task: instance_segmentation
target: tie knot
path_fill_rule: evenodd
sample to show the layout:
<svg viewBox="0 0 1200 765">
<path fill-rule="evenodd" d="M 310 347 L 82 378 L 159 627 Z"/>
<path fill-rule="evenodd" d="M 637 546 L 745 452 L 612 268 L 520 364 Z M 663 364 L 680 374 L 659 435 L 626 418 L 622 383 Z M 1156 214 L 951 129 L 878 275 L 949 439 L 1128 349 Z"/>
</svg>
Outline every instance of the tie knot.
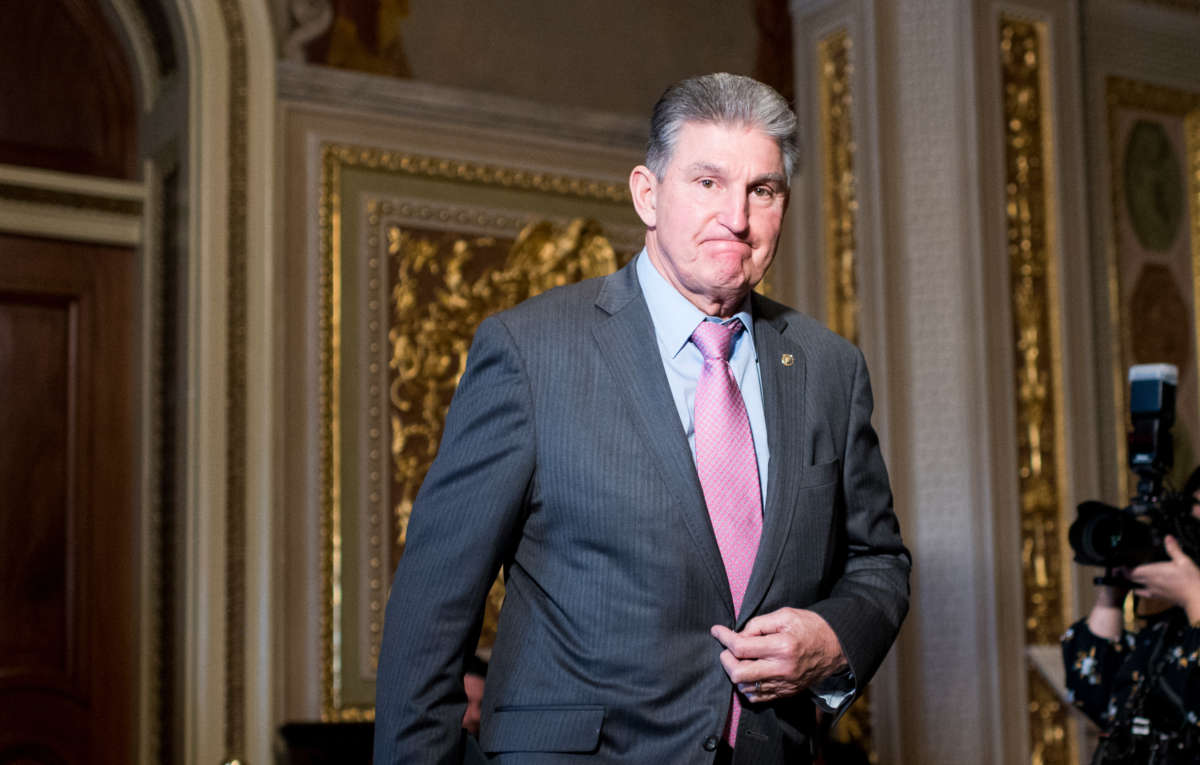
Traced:
<svg viewBox="0 0 1200 765">
<path fill-rule="evenodd" d="M 735 338 L 744 328 L 740 320 L 736 319 L 726 324 L 706 320 L 702 321 L 692 334 L 691 339 L 706 360 L 714 360 L 727 361 Z"/>
</svg>

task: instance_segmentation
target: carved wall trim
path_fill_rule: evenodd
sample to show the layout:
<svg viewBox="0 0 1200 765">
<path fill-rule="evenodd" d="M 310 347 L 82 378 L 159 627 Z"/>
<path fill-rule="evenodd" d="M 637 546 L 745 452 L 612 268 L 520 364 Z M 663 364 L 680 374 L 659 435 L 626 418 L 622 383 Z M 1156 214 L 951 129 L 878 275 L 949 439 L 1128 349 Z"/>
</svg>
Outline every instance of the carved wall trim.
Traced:
<svg viewBox="0 0 1200 765">
<path fill-rule="evenodd" d="M 490 93 L 483 93 L 290 61 L 280 61 L 278 72 L 278 92 L 281 99 L 343 111 L 348 110 L 435 124 L 452 124 L 458 127 L 508 132 L 525 137 L 583 143 L 594 146 L 643 151 L 648 132 L 648 120 L 604 112 L 548 105 Z"/>
<path fill-rule="evenodd" d="M 818 62 L 820 89 L 819 101 L 823 160 L 822 185 L 825 256 L 827 267 L 827 316 L 829 327 L 856 344 L 859 339 L 859 311 L 856 232 L 857 188 L 854 164 L 855 150 L 853 123 L 853 41 L 846 30 L 841 30 L 821 40 L 818 46 Z"/>
<path fill-rule="evenodd" d="M 1027 645 L 1056 644 L 1070 618 L 1068 558 L 1064 556 L 1065 518 L 1061 485 L 1066 476 L 1062 392 L 1061 322 L 1057 283 L 1055 153 L 1050 81 L 1052 74 L 1044 24 L 1006 14 L 999 19 L 998 42 L 1004 93 L 1006 212 L 1015 359 L 1022 555 Z M 1035 765 L 1067 765 L 1075 760 L 1072 737 L 1067 734 L 1067 710 L 1046 681 L 1030 666 L 1028 682 L 1031 759 Z"/>
<path fill-rule="evenodd" d="M 119 27 L 124 34 L 129 48 L 132 52 L 135 60 L 131 68 L 139 80 L 139 95 L 143 112 L 149 112 L 160 95 L 162 85 L 161 64 L 153 36 L 135 0 L 107 0 L 119 20 Z"/>
<path fill-rule="evenodd" d="M 0 164 L 0 199 L 53 204 L 62 206 L 134 215 L 140 214 L 146 193 L 144 184 L 140 182 L 66 173 L 36 168 Z"/>
<path fill-rule="evenodd" d="M 141 244 L 144 234 L 142 214 L 146 201 L 146 185 L 142 182 L 108 179 L 0 164 L 0 229 L 14 233 L 36 236 L 45 236 L 85 242 L 132 245 Z"/>
<path fill-rule="evenodd" d="M 220 9 L 228 43 L 228 85 L 229 111 L 227 152 L 228 180 L 227 208 L 226 399 L 226 485 L 225 668 L 225 696 L 224 741 L 228 762 L 237 762 L 246 752 L 246 704 L 245 685 L 246 663 L 246 491 L 247 303 L 247 168 L 248 108 L 247 91 L 248 69 L 245 29 L 239 0 L 220 0 Z"/>
<path fill-rule="evenodd" d="M 890 381 L 887 283 L 883 246 L 877 87 L 877 4 L 868 0 L 792 0 L 790 7 L 796 51 L 796 109 L 803 126 L 805 157 L 799 180 L 794 184 L 789 227 L 802 240 L 800 251 L 774 265 L 775 285 L 786 300 L 815 316 L 823 317 L 829 326 L 860 346 L 868 360 L 877 406 L 873 419 L 892 471 L 895 467 L 887 387 Z M 874 760 L 886 762 L 901 758 L 897 665 L 889 660 L 872 681 L 869 696 L 857 701 L 834 734 L 861 744 Z"/>
<path fill-rule="evenodd" d="M 572 197 L 610 202 L 632 202 L 628 186 L 623 184 L 557 174 L 544 173 L 461 160 L 426 156 L 362 147 L 335 146 L 330 150 L 341 155 L 339 162 L 407 175 L 557 194 Z"/>
<path fill-rule="evenodd" d="M 305 56 L 305 46 L 325 32 L 333 20 L 334 14 L 332 0 L 290 0 L 287 6 L 289 26 L 283 48 L 284 58 L 293 61 L 303 61 Z"/>
</svg>

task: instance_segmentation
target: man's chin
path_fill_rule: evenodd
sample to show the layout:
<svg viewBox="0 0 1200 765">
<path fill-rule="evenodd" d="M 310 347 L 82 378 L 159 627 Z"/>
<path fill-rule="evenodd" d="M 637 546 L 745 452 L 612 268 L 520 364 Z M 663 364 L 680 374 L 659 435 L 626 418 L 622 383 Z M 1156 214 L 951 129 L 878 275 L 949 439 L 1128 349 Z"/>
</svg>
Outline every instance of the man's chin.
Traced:
<svg viewBox="0 0 1200 765">
<path fill-rule="evenodd" d="M 712 293 L 718 300 L 722 304 L 726 306 L 736 305 L 745 298 L 748 293 L 752 290 L 756 283 L 742 278 L 741 279 L 725 281 L 720 283 L 720 288 L 713 290 Z"/>
<path fill-rule="evenodd" d="M 762 276 L 747 273 L 743 268 L 732 268 L 714 273 L 711 283 L 718 286 L 717 291 L 732 297 L 743 296 L 753 289 L 761 280 Z"/>
</svg>

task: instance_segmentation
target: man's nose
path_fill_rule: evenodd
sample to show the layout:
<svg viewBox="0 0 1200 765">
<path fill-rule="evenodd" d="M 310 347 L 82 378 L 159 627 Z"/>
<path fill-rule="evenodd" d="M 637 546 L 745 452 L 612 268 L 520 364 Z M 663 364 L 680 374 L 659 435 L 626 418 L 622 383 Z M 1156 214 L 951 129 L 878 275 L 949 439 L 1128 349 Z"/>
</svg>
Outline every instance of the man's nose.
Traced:
<svg viewBox="0 0 1200 765">
<path fill-rule="evenodd" d="M 719 213 L 718 221 L 730 231 L 737 234 L 743 234 L 747 231 L 749 223 L 748 218 L 748 201 L 744 194 L 731 191 L 723 196 Z"/>
</svg>

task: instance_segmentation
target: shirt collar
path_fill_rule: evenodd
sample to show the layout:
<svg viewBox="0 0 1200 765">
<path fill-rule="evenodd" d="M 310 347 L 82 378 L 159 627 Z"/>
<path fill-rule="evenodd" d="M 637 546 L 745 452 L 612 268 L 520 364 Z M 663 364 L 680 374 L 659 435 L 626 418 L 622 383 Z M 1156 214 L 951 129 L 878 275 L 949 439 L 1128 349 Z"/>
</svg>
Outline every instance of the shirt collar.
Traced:
<svg viewBox="0 0 1200 765">
<path fill-rule="evenodd" d="M 652 317 L 661 344 L 674 358 L 685 347 L 698 324 L 709 317 L 689 301 L 659 273 L 644 249 L 638 254 L 636 266 L 638 280 Z M 744 324 L 746 335 L 757 359 L 756 347 L 754 343 L 750 295 L 746 294 L 740 310 L 734 315 Z"/>
</svg>

